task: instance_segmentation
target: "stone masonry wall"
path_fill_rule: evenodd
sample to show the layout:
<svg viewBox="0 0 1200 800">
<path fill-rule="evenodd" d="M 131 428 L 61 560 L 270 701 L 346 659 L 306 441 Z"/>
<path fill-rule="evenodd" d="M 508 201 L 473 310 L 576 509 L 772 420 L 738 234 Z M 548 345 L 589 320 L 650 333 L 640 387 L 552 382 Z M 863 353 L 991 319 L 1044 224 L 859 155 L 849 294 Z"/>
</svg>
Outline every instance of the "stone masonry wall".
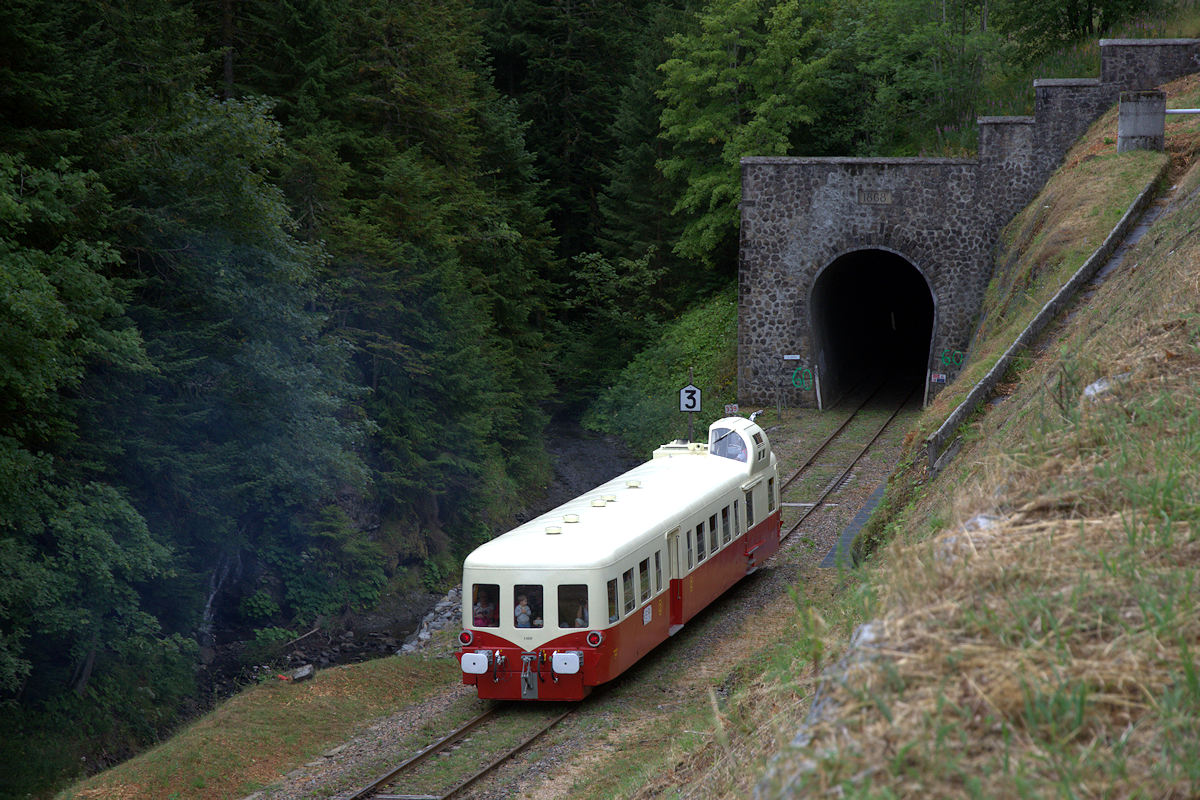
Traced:
<svg viewBox="0 0 1200 800">
<path fill-rule="evenodd" d="M 775 402 L 781 389 L 788 404 L 815 404 L 815 390 L 796 389 L 788 378 L 795 364 L 783 360 L 783 354 L 812 354 L 809 294 L 819 272 L 843 253 L 864 248 L 888 250 L 903 256 L 923 273 L 935 299 L 935 349 L 965 347 L 973 315 L 981 299 L 991 246 L 987 233 L 991 222 L 989 205 L 980 195 L 979 165 L 976 161 L 941 159 L 814 159 L 749 158 L 743 160 L 739 343 L 740 393 L 751 403 Z M 758 387 L 756 394 L 747 394 L 747 387 Z"/>
<path fill-rule="evenodd" d="M 954 372 L 937 361 L 943 350 L 966 350 L 991 269 L 1000 229 L 1035 196 L 1075 140 L 1125 91 L 1149 88 L 1200 70 L 1200 40 L 1101 40 L 1101 78 L 1035 81 L 1035 116 L 980 118 L 978 157 L 974 159 L 889 159 L 758 157 L 742 159 L 741 242 L 739 260 L 739 400 L 745 404 L 815 405 L 815 390 L 796 388 L 788 378 L 796 365 L 816 365 L 810 296 L 818 274 L 840 255 L 862 249 L 888 250 L 903 257 L 925 276 L 934 298 L 934 331 L 928 373 Z M 929 384 L 931 395 L 943 385 Z M 785 362 L 783 355 L 800 356 Z"/>
</svg>

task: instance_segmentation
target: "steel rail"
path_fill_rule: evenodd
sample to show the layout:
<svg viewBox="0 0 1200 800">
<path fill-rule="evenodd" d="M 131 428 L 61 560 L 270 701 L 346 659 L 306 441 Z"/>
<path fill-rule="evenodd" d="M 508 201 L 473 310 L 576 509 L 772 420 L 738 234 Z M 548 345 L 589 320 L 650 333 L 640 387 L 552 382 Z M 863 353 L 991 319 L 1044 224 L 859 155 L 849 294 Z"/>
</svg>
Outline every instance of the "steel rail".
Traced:
<svg viewBox="0 0 1200 800">
<path fill-rule="evenodd" d="M 780 487 L 780 496 L 805 470 L 813 464 L 816 459 L 828 446 L 849 424 L 857 415 L 875 396 L 884 386 L 886 382 L 881 382 L 835 430 L 812 452 L 804 463 L 787 478 Z"/>
<path fill-rule="evenodd" d="M 872 437 L 860 450 L 845 469 L 831 482 L 820 496 L 780 538 L 781 542 L 789 538 L 812 513 L 822 506 L 824 501 L 842 482 L 857 463 L 874 444 L 903 408 L 907 406 L 915 391 L 915 387 L 895 409 L 888 418 Z"/>
<path fill-rule="evenodd" d="M 341 800 L 365 800 L 372 797 L 380 797 L 376 793 L 379 788 L 392 780 L 405 770 L 419 763 L 434 753 L 440 752 L 448 745 L 461 738 L 468 732 L 484 722 L 496 713 L 496 707 L 493 706 L 465 723 L 449 734 L 427 746 L 411 757 L 351 795 L 347 796 Z"/>
<path fill-rule="evenodd" d="M 554 717 L 516 745 L 442 794 L 397 794 L 379 792 L 382 787 L 392 782 L 403 772 L 430 755 L 439 752 L 493 715 L 497 709 L 492 708 L 469 721 L 453 732 L 434 743 L 353 794 L 339 800 L 423 800 L 447 800 L 456 796 L 523 751 L 539 738 L 576 710 L 572 708 Z"/>
<path fill-rule="evenodd" d="M 439 800 L 447 800 L 464 791 L 493 770 L 517 755 L 575 711 L 574 707 L 555 717 L 521 743 L 511 749 L 471 776 L 440 796 Z M 380 796 L 378 800 L 388 800 L 387 796 Z"/>
</svg>

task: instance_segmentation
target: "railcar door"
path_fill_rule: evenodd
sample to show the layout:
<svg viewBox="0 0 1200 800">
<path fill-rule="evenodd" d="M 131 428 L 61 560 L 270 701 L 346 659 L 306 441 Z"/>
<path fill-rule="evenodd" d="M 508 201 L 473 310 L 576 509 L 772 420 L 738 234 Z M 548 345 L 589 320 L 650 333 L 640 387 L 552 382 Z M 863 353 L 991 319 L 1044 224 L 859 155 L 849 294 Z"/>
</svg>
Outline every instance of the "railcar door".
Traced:
<svg viewBox="0 0 1200 800">
<path fill-rule="evenodd" d="M 683 588 L 680 545 L 680 530 L 676 528 L 667 534 L 668 548 L 669 596 L 670 610 L 669 623 L 669 633 L 673 634 L 681 628 L 683 623 Z"/>
</svg>

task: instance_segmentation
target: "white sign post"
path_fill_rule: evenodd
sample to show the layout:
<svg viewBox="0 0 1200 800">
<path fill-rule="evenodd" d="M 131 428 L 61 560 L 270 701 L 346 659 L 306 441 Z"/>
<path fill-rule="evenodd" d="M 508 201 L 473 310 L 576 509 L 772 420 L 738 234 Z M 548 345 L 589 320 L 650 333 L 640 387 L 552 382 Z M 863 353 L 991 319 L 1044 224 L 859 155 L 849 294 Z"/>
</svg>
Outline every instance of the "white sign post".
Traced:
<svg viewBox="0 0 1200 800">
<path fill-rule="evenodd" d="M 689 367 L 689 384 L 681 389 L 679 393 L 679 407 L 681 412 L 688 412 L 688 442 L 693 441 L 693 427 L 695 414 L 701 410 L 701 390 L 691 382 L 694 378 L 693 370 Z"/>
<path fill-rule="evenodd" d="M 685 412 L 699 412 L 701 409 L 701 389 L 689 383 L 689 385 L 680 390 L 680 411 Z"/>
</svg>

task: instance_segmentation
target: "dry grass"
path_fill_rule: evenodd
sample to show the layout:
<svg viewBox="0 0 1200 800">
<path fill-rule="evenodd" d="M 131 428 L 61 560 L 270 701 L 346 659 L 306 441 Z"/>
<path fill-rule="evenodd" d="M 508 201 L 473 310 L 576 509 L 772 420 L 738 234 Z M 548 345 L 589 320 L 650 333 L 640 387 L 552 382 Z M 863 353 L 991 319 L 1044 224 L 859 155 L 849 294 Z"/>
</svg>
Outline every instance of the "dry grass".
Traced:
<svg viewBox="0 0 1200 800">
<path fill-rule="evenodd" d="M 877 598 L 868 636 L 825 672 L 801 742 L 775 759 L 761 795 L 976 797 L 1200 797 L 1200 386 L 1200 169 L 1193 166 L 1200 141 L 1200 124 L 1190 119 L 1169 125 L 1173 203 L 1113 276 L 1033 353 L 1007 386 L 1004 399 L 975 418 L 958 460 L 932 485 L 920 485 L 919 469 L 909 474 L 917 499 L 891 520 L 897 540 L 879 554 L 870 578 Z M 1106 160 L 1095 139 L 1083 142 L 1046 192 L 1050 209 L 1030 209 L 1010 240 L 1043 255 L 1013 268 L 993 298 L 991 332 L 1002 331 L 1022 307 L 1004 295 L 1051 260 L 1047 255 L 1079 249 L 1080 222 L 1079 194 L 1061 186 Z M 1199 83 L 1194 77 L 1173 84 L 1171 105 L 1197 105 Z M 826 648 L 846 647 L 829 637 Z"/>
<path fill-rule="evenodd" d="M 987 434 L 957 478 L 956 524 L 929 540 L 896 545 L 876 575 L 879 604 L 871 645 L 855 650 L 845 669 L 831 672 L 822 689 L 829 699 L 825 713 L 807 730 L 808 744 L 776 765 L 771 791 L 822 792 L 836 788 L 852 796 L 964 796 L 1193 797 L 1200 793 L 1200 682 L 1195 657 L 1200 650 L 1200 320 L 1199 246 L 1193 235 L 1177 241 L 1169 258 L 1126 274 L 1105 292 L 1111 304 L 1140 284 L 1136 311 L 1124 306 L 1099 328 L 1083 313 L 1066 332 L 1058 355 L 1031 366 L 1012 399 L 982 422 Z M 1184 216 L 1162 225 L 1158 248 L 1168 247 L 1172 230 L 1191 230 L 1196 220 Z M 1082 388 L 1108 375 L 1111 388 L 1090 400 Z M 982 531 L 967 520 L 980 511 L 992 515 Z M 1115 307 L 1096 302 L 1098 315 Z"/>
<path fill-rule="evenodd" d="M 858 650 L 858 660 L 825 684 L 830 710 L 809 729 L 805 756 L 776 771 L 774 791 L 824 792 L 839 787 L 850 793 L 932 797 L 1052 795 L 1085 796 L 1193 796 L 1200 785 L 1198 723 L 1200 696 L 1192 654 L 1200 644 L 1200 619 L 1196 618 L 1194 569 L 1200 562 L 1200 545 L 1185 524 L 1175 525 L 1170 535 L 1120 514 L 1092 520 L 1045 520 L 1022 524 L 1016 516 L 987 531 L 946 533 L 926 545 L 908 548 L 894 561 L 882 604 L 889 610 L 872 625 L 874 641 Z"/>
<path fill-rule="evenodd" d="M 934 399 L 919 426 L 919 439 L 935 429 L 993 364 L 1034 316 L 1104 240 L 1138 194 L 1161 167 L 1168 156 L 1145 151 L 1116 155 L 1116 120 L 1115 109 L 1107 114 L 1068 155 L 1067 164 L 1037 197 L 1002 233 L 1003 251 L 985 296 L 980 325 L 969 348 L 968 361 L 954 382 Z"/>
<path fill-rule="evenodd" d="M 161 745 L 66 791 L 60 797 L 94 800 L 123 800 L 135 798 L 182 798 L 204 800 L 241 797 L 279 778 L 285 772 L 342 742 L 368 722 L 453 683 L 459 673 L 453 659 L 426 660 L 416 655 L 381 659 L 360 664 L 319 671 L 313 680 L 293 685 L 279 681 L 262 684 L 242 692 Z"/>
<path fill-rule="evenodd" d="M 814 625 L 829 633 L 818 608 L 832 616 L 847 616 L 848 607 L 833 600 L 839 593 L 838 576 L 832 571 L 809 569 L 800 577 L 792 598 L 782 597 L 768 604 L 743 634 L 721 645 L 726 653 L 716 654 L 715 663 L 733 663 L 751 653 L 774 652 L 774 662 L 740 676 L 728 697 L 719 697 L 716 686 L 693 685 L 690 694 L 708 697 L 701 715 L 703 740 L 686 745 L 677 742 L 664 760 L 665 768 L 652 773 L 630 797 L 639 800 L 666 797 L 693 798 L 748 797 L 771 756 L 786 746 L 795 732 L 795 722 L 811 701 L 819 661 L 811 650 L 796 650 L 794 643 L 812 635 Z M 803 610 L 795 615 L 797 605 Z"/>
</svg>

